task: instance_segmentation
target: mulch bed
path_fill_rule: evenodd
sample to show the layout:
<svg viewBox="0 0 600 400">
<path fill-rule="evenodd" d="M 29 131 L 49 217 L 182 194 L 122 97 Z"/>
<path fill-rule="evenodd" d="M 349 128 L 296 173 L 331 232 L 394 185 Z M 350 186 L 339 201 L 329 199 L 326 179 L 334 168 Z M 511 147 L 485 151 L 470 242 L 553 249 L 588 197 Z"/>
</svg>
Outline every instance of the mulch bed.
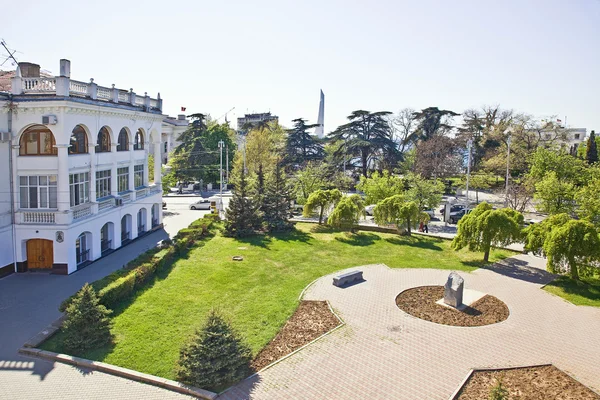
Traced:
<svg viewBox="0 0 600 400">
<path fill-rule="evenodd" d="M 462 400 L 473 400 L 488 399 L 492 388 L 497 384 L 497 380 L 501 378 L 503 387 L 507 389 L 509 394 L 508 399 L 531 400 L 600 400 L 600 396 L 589 389 L 554 366 L 533 367 L 487 371 L 475 371 L 460 391 L 455 399 Z"/>
<path fill-rule="evenodd" d="M 399 294 L 396 299 L 396 303 L 399 308 L 411 315 L 428 321 L 446 325 L 469 327 L 483 326 L 500 322 L 506 320 L 509 315 L 509 310 L 505 303 L 493 296 L 487 295 L 483 297 L 464 310 L 458 311 L 435 303 L 444 296 L 444 286 L 424 286 L 409 289 Z"/>
<path fill-rule="evenodd" d="M 264 348 L 259 353 L 252 362 L 252 366 L 254 370 L 258 371 L 277 360 L 289 354 L 336 327 L 340 325 L 340 321 L 330 310 L 328 304 L 324 301 L 302 301 L 296 311 L 279 332 L 275 338 Z"/>
</svg>

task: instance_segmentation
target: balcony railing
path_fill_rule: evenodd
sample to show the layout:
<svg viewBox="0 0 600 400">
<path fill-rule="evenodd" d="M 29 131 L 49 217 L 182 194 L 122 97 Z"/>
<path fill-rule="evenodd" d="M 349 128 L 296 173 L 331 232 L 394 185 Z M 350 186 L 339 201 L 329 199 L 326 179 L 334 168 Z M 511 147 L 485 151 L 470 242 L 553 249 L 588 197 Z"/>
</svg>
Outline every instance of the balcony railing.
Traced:
<svg viewBox="0 0 600 400">
<path fill-rule="evenodd" d="M 139 189 L 136 189 L 136 200 L 147 196 L 149 191 L 148 188 L 143 188 Z"/>
<path fill-rule="evenodd" d="M 121 198 L 123 203 L 131 202 L 131 193 L 124 193 L 120 195 Z"/>
<path fill-rule="evenodd" d="M 162 191 L 162 189 L 160 185 L 154 184 L 155 185 L 151 185 L 148 189 L 148 196 L 153 195 L 157 193 L 161 193 Z"/>
<path fill-rule="evenodd" d="M 110 250 L 111 250 L 111 248 L 112 240 L 102 240 L 101 243 L 101 253 L 104 253 Z"/>
<path fill-rule="evenodd" d="M 22 223 L 41 224 L 56 224 L 55 212 L 31 211 L 23 211 L 22 214 Z"/>
<path fill-rule="evenodd" d="M 78 265 L 89 260 L 89 249 L 87 249 L 82 251 L 81 251 L 76 254 L 76 262 Z"/>
<path fill-rule="evenodd" d="M 57 76 L 55 77 L 14 77 L 12 83 L 12 93 L 17 95 L 26 94 L 53 94 L 57 96 L 69 97 L 70 96 L 88 98 L 93 100 L 130 105 L 134 107 L 141 108 L 145 111 L 150 112 L 162 112 L 162 100 L 159 94 L 156 98 L 152 98 L 145 93 L 141 95 L 136 94 L 133 89 L 127 90 L 120 89 L 113 87 L 108 87 L 100 86 L 94 83 L 92 78 L 89 82 L 85 82 L 73 80 L 68 77 Z"/>
<path fill-rule="evenodd" d="M 73 220 L 76 220 L 92 215 L 92 205 L 88 203 L 76 206 L 72 208 Z"/>
<path fill-rule="evenodd" d="M 152 219 L 152 226 L 153 228 L 159 225 L 159 224 L 157 219 Z"/>
<path fill-rule="evenodd" d="M 115 199 L 113 198 L 107 198 L 109 199 L 99 201 L 98 206 L 99 213 L 100 212 L 112 208 L 115 206 Z"/>
<path fill-rule="evenodd" d="M 145 225 L 138 225 L 138 236 L 146 231 L 146 229 Z"/>
</svg>

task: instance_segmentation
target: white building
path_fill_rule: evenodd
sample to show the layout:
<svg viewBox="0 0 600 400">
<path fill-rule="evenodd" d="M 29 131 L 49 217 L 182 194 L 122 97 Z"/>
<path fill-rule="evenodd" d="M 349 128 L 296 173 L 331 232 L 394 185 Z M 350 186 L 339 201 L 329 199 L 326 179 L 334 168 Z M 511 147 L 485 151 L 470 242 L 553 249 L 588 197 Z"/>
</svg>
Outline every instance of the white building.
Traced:
<svg viewBox="0 0 600 400">
<path fill-rule="evenodd" d="M 154 99 L 145 94 L 141 96 L 129 90 L 100 86 L 93 82 L 74 81 L 70 77 L 70 61 L 60 60 L 60 76 L 40 77 L 38 65 L 24 64 L 12 78 L 10 93 L 0 91 L 0 163 L 4 172 L 0 182 L 0 275 L 15 271 L 22 272 L 31 269 L 49 270 L 61 274 L 72 273 L 162 224 L 162 206 L 161 171 L 163 120 L 161 95 Z M 147 159 L 149 154 L 155 155 L 154 182 L 150 183 Z"/>
<path fill-rule="evenodd" d="M 185 115 L 180 114 L 176 119 L 173 117 L 168 117 L 163 120 L 162 127 L 162 138 L 161 159 L 163 164 L 167 164 L 169 158 L 169 154 L 180 144 L 179 140 L 179 136 L 188 128 L 189 120 L 187 120 Z"/>
<path fill-rule="evenodd" d="M 243 117 L 237 117 L 237 130 L 241 132 L 241 131 L 245 131 L 246 134 L 249 128 L 255 127 L 260 123 L 264 121 L 268 122 L 271 121 L 278 121 L 278 116 L 273 115 L 269 112 L 265 113 L 261 113 L 247 114 Z"/>
</svg>

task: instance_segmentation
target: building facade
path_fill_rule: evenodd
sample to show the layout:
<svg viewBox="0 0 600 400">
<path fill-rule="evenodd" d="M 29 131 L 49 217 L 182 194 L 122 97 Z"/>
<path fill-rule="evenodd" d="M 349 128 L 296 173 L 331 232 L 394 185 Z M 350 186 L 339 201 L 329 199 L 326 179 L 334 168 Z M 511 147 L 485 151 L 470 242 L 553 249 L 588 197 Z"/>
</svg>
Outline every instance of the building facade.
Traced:
<svg viewBox="0 0 600 400">
<path fill-rule="evenodd" d="M 189 122 L 184 114 L 180 114 L 177 118 L 172 117 L 168 117 L 163 120 L 162 127 L 162 138 L 161 159 L 163 164 L 167 164 L 170 154 L 180 143 L 178 139 L 181 134 L 188 128 Z"/>
<path fill-rule="evenodd" d="M 4 173 L 0 181 L 0 274 L 33 270 L 47 270 L 61 274 L 70 274 L 162 224 L 161 162 L 155 162 L 153 171 L 148 171 L 148 155 L 153 153 L 155 160 L 161 160 L 163 114 L 160 95 L 155 99 L 117 88 L 100 86 L 93 82 L 74 81 L 70 77 L 70 61 L 60 60 L 60 76 L 44 77 L 29 65 L 24 74 L 19 66 L 11 82 L 10 93 L 0 93 L 0 160 Z"/>
<path fill-rule="evenodd" d="M 265 113 L 246 114 L 244 117 L 237 117 L 237 128 L 238 132 L 246 133 L 252 128 L 258 126 L 261 122 L 278 121 L 278 116 L 273 115 L 269 112 Z"/>
</svg>

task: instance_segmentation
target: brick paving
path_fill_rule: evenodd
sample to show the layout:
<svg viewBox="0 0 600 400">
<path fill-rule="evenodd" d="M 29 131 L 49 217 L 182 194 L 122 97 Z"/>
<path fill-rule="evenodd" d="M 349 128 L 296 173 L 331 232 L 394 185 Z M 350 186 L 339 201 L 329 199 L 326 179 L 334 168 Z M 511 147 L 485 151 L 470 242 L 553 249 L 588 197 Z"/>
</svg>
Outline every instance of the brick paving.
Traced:
<svg viewBox="0 0 600 400">
<path fill-rule="evenodd" d="M 346 325 L 282 362 L 239 384 L 218 398 L 223 399 L 331 399 L 354 398 L 385 399 L 448 399 L 472 367 L 499 367 L 551 363 L 574 376 L 585 385 L 598 391 L 600 387 L 600 347 L 598 343 L 600 328 L 600 309 L 573 305 L 542 290 L 541 286 L 553 277 L 541 269 L 544 260 L 528 255 L 519 255 L 487 269 L 479 269 L 471 273 L 458 272 L 465 278 L 465 287 L 491 294 L 504 301 L 510 309 L 510 318 L 498 324 L 473 328 L 444 326 L 415 318 L 401 311 L 395 304 L 395 297 L 402 291 L 411 287 L 444 283 L 450 271 L 430 269 L 390 269 L 384 265 L 361 266 L 366 282 L 344 289 L 336 288 L 331 284 L 332 274 L 321 278 L 308 289 L 304 298 L 311 300 L 328 300 Z"/>
</svg>

